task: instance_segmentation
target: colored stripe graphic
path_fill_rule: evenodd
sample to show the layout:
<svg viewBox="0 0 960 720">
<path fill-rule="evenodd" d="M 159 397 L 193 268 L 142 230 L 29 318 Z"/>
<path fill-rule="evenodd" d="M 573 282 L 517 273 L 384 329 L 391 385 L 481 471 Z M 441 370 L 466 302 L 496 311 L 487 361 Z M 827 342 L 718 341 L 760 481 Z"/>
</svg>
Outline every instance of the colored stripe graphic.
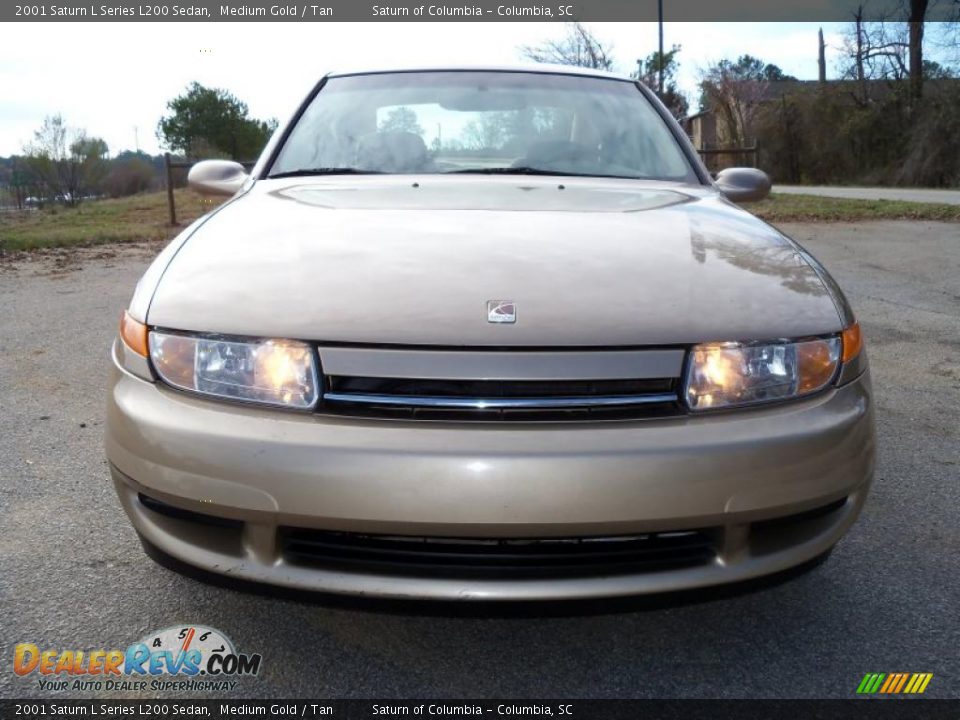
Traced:
<svg viewBox="0 0 960 720">
<path fill-rule="evenodd" d="M 910 675 L 906 673 L 903 673 L 895 688 L 890 691 L 899 694 L 907 682 Z"/>
<path fill-rule="evenodd" d="M 911 679 L 912 688 L 905 691 L 912 694 L 921 694 L 925 691 L 933 676 L 933 673 L 920 673 L 914 675 L 915 680 Z"/>
<path fill-rule="evenodd" d="M 909 676 L 909 673 L 892 673 L 879 691 L 884 694 L 893 694 L 898 693 L 901 691 Z"/>
<path fill-rule="evenodd" d="M 933 673 L 867 673 L 863 678 L 856 691 L 857 694 L 923 694 L 933 677 Z"/>
<path fill-rule="evenodd" d="M 864 677 L 860 685 L 857 690 L 857 694 L 874 694 L 879 688 L 881 683 L 886 676 L 884 673 L 867 673 Z"/>
<path fill-rule="evenodd" d="M 894 687 L 899 679 L 900 675 L 901 674 L 895 673 L 888 675 L 887 679 L 881 687 L 879 691 L 880 693 L 885 694 L 890 692 L 892 687 Z"/>
</svg>

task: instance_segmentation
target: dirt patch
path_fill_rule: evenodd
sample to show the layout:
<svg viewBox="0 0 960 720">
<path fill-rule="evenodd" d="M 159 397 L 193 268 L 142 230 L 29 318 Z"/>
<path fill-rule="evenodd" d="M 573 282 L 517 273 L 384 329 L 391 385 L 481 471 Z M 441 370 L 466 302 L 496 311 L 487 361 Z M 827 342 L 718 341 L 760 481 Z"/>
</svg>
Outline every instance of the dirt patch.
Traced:
<svg viewBox="0 0 960 720">
<path fill-rule="evenodd" d="M 128 242 L 102 245 L 44 248 L 28 251 L 20 251 L 8 252 L 0 255 L 0 273 L 10 273 L 14 274 L 27 273 L 31 275 L 56 279 L 68 276 L 83 269 L 85 265 L 94 263 L 102 267 L 111 267 L 114 261 L 121 259 L 151 259 L 166 245 L 167 240 L 149 240 L 151 241 Z"/>
</svg>

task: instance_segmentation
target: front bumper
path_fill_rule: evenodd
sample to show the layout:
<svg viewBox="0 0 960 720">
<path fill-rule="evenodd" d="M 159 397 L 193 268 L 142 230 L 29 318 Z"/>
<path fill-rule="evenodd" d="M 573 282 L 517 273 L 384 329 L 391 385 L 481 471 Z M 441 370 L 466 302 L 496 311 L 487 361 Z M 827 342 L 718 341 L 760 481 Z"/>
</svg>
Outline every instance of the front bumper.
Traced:
<svg viewBox="0 0 960 720">
<path fill-rule="evenodd" d="M 800 564 L 827 551 L 856 520 L 873 474 L 874 434 L 869 375 L 805 401 L 745 411 L 625 422 L 475 424 L 351 419 L 274 411 L 203 400 L 145 382 L 114 368 L 108 406 L 107 453 L 121 502 L 143 540 L 170 556 L 202 570 L 294 588 L 383 597 L 520 600 L 608 597 L 693 588 L 753 578 Z M 572 538 L 704 530 L 715 542 L 716 556 L 703 564 L 650 571 L 546 577 L 452 577 L 417 571 L 398 573 L 299 563 L 285 554 L 281 528 L 318 529 L 351 533 L 454 538 Z M 176 508 L 237 522 L 220 528 L 156 512 L 141 501 L 140 495 Z M 793 517 L 781 523 L 762 521 Z"/>
</svg>

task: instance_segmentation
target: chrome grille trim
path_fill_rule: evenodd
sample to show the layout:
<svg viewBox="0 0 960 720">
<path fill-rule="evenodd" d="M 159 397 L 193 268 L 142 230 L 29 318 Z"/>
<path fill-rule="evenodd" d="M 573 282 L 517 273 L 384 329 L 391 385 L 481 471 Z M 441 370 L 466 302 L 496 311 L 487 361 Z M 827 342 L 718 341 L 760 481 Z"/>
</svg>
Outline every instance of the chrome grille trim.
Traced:
<svg viewBox="0 0 960 720">
<path fill-rule="evenodd" d="M 661 403 L 672 403 L 677 401 L 677 393 L 668 393 L 622 396 L 537 397 L 533 398 L 472 398 L 384 395 L 332 392 L 323 394 L 323 400 L 327 402 L 339 402 L 369 405 L 388 405 L 427 408 L 468 409 L 478 410 L 491 409 L 546 409 L 569 408 L 614 407 Z"/>
</svg>

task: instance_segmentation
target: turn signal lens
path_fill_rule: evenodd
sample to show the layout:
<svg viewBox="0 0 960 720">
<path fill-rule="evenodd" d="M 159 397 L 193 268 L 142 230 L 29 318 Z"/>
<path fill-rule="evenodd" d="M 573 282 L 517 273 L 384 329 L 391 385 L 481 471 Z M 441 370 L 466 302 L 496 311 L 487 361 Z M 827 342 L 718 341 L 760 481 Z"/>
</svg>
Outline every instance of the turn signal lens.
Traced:
<svg viewBox="0 0 960 720">
<path fill-rule="evenodd" d="M 197 341 L 192 337 L 170 334 L 161 334 L 153 332 L 153 347 L 152 358 L 155 369 L 162 378 L 172 385 L 185 389 L 195 390 L 196 360 L 195 356 Z"/>
<path fill-rule="evenodd" d="M 120 324 L 120 335 L 126 345 L 135 353 L 145 358 L 148 356 L 148 334 L 146 325 L 137 321 L 125 310 L 122 314 Z"/>
<path fill-rule="evenodd" d="M 842 361 L 845 363 L 852 361 L 861 352 L 863 345 L 862 333 L 858 322 L 855 322 L 842 332 Z"/>
</svg>

